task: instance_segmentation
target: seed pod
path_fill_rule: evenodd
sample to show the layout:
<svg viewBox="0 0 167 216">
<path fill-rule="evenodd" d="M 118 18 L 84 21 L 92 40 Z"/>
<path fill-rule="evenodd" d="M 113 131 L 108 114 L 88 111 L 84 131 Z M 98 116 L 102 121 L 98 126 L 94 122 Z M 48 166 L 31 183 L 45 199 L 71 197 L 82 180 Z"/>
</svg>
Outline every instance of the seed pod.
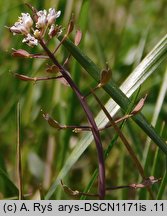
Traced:
<svg viewBox="0 0 167 216">
<path fill-rule="evenodd" d="M 45 113 L 47 114 L 43 113 L 43 116 L 45 120 L 49 123 L 49 125 L 57 129 L 62 129 L 62 126 L 56 121 L 47 113 Z"/>
<path fill-rule="evenodd" d="M 57 73 L 61 70 L 55 65 L 53 65 L 49 66 L 46 70 L 46 72 L 51 73 Z"/>
<path fill-rule="evenodd" d="M 12 56 L 17 57 L 30 58 L 31 56 L 32 55 L 25 50 L 21 49 L 18 50 L 14 50 L 12 54 Z"/>
<path fill-rule="evenodd" d="M 74 27 L 74 18 L 72 17 L 69 24 L 68 23 L 67 35 L 68 35 L 73 31 Z"/>
<path fill-rule="evenodd" d="M 138 113 L 138 112 L 142 110 L 143 106 L 144 106 L 147 95 L 145 97 L 140 99 L 140 100 L 133 110 L 132 110 L 131 114 L 134 115 Z"/>
<path fill-rule="evenodd" d="M 76 46 L 78 46 L 81 40 L 82 36 L 82 32 L 79 30 L 77 30 L 75 37 L 75 41 L 74 42 Z"/>
<path fill-rule="evenodd" d="M 103 86 L 107 84 L 111 78 L 112 73 L 111 69 L 107 68 L 108 69 L 104 69 L 101 71 L 100 82 L 100 86 Z"/>
<path fill-rule="evenodd" d="M 61 184 L 63 188 L 63 189 L 65 192 L 66 193 L 71 196 L 79 196 L 80 194 L 81 193 L 77 190 L 73 190 L 63 183 L 61 179 Z"/>
<path fill-rule="evenodd" d="M 28 77 L 28 76 L 16 73 L 14 73 L 14 76 L 23 81 L 36 81 L 36 79 L 31 77 Z"/>
</svg>

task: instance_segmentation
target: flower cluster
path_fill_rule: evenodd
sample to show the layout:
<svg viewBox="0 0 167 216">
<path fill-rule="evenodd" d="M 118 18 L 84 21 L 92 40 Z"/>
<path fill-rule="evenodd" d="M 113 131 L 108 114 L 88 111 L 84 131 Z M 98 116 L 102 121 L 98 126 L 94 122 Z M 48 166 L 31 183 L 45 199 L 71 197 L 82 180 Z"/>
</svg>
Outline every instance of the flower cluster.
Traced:
<svg viewBox="0 0 167 216">
<path fill-rule="evenodd" d="M 57 13 L 54 8 L 50 8 L 48 12 L 45 10 L 41 10 L 36 13 L 36 18 L 34 19 L 32 19 L 29 13 L 21 13 L 21 15 L 16 23 L 11 27 L 10 26 L 10 31 L 14 34 L 12 35 L 20 34 L 24 35 L 24 40 L 23 38 L 22 42 L 25 43 L 30 46 L 34 46 L 38 45 L 38 39 L 44 37 L 44 35 L 46 32 L 47 28 L 49 28 L 48 33 L 49 37 L 51 38 L 56 35 L 59 35 L 61 32 L 62 31 L 60 26 L 55 26 L 55 22 L 57 18 L 61 15 L 61 11 L 57 11 Z M 33 27 L 35 21 L 35 30 Z"/>
</svg>

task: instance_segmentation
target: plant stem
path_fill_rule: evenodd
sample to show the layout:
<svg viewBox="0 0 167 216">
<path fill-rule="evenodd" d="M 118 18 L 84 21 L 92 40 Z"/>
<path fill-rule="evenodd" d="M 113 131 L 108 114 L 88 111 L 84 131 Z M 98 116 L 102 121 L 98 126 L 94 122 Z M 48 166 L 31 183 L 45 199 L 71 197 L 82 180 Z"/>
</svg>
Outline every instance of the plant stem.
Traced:
<svg viewBox="0 0 167 216">
<path fill-rule="evenodd" d="M 99 186 L 98 184 L 99 197 L 100 199 L 104 199 L 105 195 L 105 169 L 103 152 L 102 143 L 101 144 L 100 134 L 97 126 L 91 111 L 90 110 L 84 97 L 78 88 L 62 65 L 59 64 L 55 57 L 52 53 L 47 47 L 42 39 L 39 39 L 40 44 L 43 48 L 49 57 L 53 62 L 60 70 L 61 73 L 66 80 L 69 84 L 75 93 L 87 117 L 88 121 L 91 126 L 92 134 L 93 134 L 96 145 L 98 157 L 99 176 Z"/>
</svg>

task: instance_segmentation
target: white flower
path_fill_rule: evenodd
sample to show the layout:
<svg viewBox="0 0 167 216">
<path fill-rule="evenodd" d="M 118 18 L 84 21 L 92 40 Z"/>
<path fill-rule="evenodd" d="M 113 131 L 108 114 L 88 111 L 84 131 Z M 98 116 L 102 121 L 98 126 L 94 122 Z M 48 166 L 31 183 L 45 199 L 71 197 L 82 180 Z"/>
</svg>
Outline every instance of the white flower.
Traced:
<svg viewBox="0 0 167 216">
<path fill-rule="evenodd" d="M 10 31 L 13 32 L 14 36 L 16 34 L 22 34 L 27 35 L 30 31 L 31 26 L 32 28 L 33 22 L 33 21 L 28 13 L 25 14 L 25 13 L 20 14 L 23 16 L 19 17 L 18 21 L 10 28 Z"/>
<path fill-rule="evenodd" d="M 50 8 L 49 11 L 48 16 L 47 14 L 47 19 L 48 25 L 52 25 L 55 21 L 57 17 L 58 18 L 61 14 L 61 11 L 56 12 L 54 8 Z"/>
<path fill-rule="evenodd" d="M 37 17 L 35 24 L 36 29 L 33 28 L 34 21 L 31 17 L 29 13 L 21 13 L 21 15 L 18 19 L 18 20 L 13 26 L 9 28 L 13 35 L 18 34 L 22 34 L 25 36 L 23 40 L 22 41 L 23 43 L 27 43 L 29 46 L 33 46 L 38 45 L 38 40 L 41 36 L 42 39 L 45 35 L 47 29 L 48 30 L 48 34 L 50 38 L 54 37 L 55 35 L 58 36 L 60 35 L 62 31 L 61 26 L 54 25 L 56 18 L 57 18 L 61 15 L 61 11 L 57 11 L 57 13 L 54 8 L 50 8 L 48 11 L 48 12 L 45 10 L 41 10 L 36 13 Z"/>
<path fill-rule="evenodd" d="M 44 28 L 46 26 L 47 22 L 47 16 L 46 18 L 47 14 L 47 11 L 46 10 L 42 10 L 37 12 L 37 18 L 38 16 L 37 20 L 36 27 L 40 29 Z"/>
<path fill-rule="evenodd" d="M 28 27 L 22 22 L 16 22 L 10 29 L 11 33 L 12 31 L 14 35 L 17 34 L 23 34 L 27 35 L 28 34 L 30 30 L 29 27 Z"/>
<path fill-rule="evenodd" d="M 28 34 L 27 28 L 21 23 L 20 22 L 16 22 L 10 29 L 10 30 L 14 35 L 17 34 Z"/>
<path fill-rule="evenodd" d="M 19 17 L 20 22 L 24 24 L 26 27 L 27 28 L 31 28 L 33 24 L 33 21 L 29 13 L 22 13 L 22 15 L 21 13 L 22 17 Z"/>
<path fill-rule="evenodd" d="M 27 45 L 33 47 L 33 46 L 37 46 L 38 44 L 38 40 L 34 37 L 29 34 L 28 33 L 27 37 L 22 40 L 23 43 L 27 43 Z"/>
</svg>

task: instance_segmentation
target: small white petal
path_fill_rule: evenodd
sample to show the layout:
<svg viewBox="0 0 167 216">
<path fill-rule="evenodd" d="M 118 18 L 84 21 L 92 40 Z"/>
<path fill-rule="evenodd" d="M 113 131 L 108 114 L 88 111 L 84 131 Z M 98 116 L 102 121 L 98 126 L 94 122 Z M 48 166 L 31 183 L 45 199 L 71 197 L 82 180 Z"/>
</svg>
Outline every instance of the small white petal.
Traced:
<svg viewBox="0 0 167 216">
<path fill-rule="evenodd" d="M 61 11 L 58 11 L 56 14 L 56 18 L 57 18 L 61 15 Z"/>
<path fill-rule="evenodd" d="M 55 9 L 53 8 L 49 8 L 49 11 L 48 16 L 50 14 L 51 15 L 55 14 Z"/>
</svg>

